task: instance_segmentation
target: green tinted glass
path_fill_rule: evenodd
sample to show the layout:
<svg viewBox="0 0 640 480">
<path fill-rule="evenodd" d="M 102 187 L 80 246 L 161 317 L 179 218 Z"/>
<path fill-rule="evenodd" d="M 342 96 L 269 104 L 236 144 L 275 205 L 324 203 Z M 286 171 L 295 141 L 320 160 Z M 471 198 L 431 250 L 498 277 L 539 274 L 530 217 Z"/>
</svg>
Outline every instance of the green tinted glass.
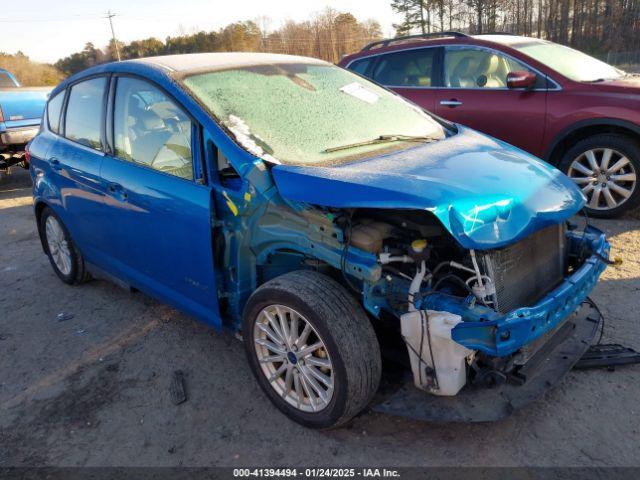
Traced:
<svg viewBox="0 0 640 480">
<path fill-rule="evenodd" d="M 395 150 L 416 144 L 402 142 L 367 145 L 336 151 L 326 151 L 337 147 L 371 140 L 385 135 L 442 137 L 444 133 L 441 126 L 422 110 L 388 91 L 350 72 L 333 65 L 293 64 L 260 65 L 193 75 L 185 78 L 183 83 L 231 133 L 239 144 L 255 155 L 275 163 L 306 164 L 329 164 L 342 163 L 374 155 L 383 151 Z"/>
</svg>

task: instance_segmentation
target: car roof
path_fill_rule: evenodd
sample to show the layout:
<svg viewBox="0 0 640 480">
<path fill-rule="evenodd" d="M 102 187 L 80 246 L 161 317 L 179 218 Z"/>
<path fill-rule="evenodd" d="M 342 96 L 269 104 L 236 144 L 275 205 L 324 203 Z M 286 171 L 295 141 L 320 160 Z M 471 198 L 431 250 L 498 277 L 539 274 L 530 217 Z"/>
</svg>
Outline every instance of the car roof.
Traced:
<svg viewBox="0 0 640 480">
<path fill-rule="evenodd" d="M 544 43 L 547 41 L 537 38 L 512 35 L 506 33 L 473 35 L 461 34 L 453 31 L 451 35 L 446 32 L 441 36 L 437 36 L 429 37 L 429 34 L 423 38 L 416 36 L 407 37 L 406 39 L 400 38 L 396 40 L 392 38 L 388 39 L 389 43 L 385 45 L 382 41 L 374 43 L 374 49 L 367 46 L 361 50 L 345 56 L 340 62 L 341 66 L 358 58 L 371 56 L 389 52 L 400 51 L 408 49 L 431 46 L 464 44 L 475 45 L 502 45 L 506 47 L 512 47 L 521 44 L 525 44 L 535 42 Z M 382 44 L 377 47 L 377 43 Z"/>
<path fill-rule="evenodd" d="M 159 67 L 173 72 L 186 73 L 200 71 L 213 71 L 232 68 L 236 68 L 283 63 L 299 63 L 308 64 L 329 65 L 329 63 L 318 59 L 306 57 L 280 54 L 247 52 L 219 52 L 215 53 L 194 53 L 140 58 L 125 61 L 131 63 L 140 63 Z"/>
<path fill-rule="evenodd" d="M 202 73 L 233 68 L 239 68 L 263 65 L 286 64 L 333 65 L 322 60 L 308 57 L 279 54 L 247 52 L 216 52 L 214 53 L 196 53 L 137 58 L 118 62 L 111 62 L 95 65 L 72 75 L 61 82 L 51 93 L 52 97 L 68 86 L 91 76 L 122 72 L 123 73 L 150 75 L 161 75 L 155 79 L 162 82 L 161 78 L 178 78 L 197 73 Z"/>
<path fill-rule="evenodd" d="M 515 45 L 526 43 L 546 43 L 545 40 L 533 37 L 528 37 L 515 35 L 505 34 L 482 34 L 480 35 L 474 35 L 472 38 L 479 40 L 490 42 L 497 43 L 510 46 Z"/>
</svg>

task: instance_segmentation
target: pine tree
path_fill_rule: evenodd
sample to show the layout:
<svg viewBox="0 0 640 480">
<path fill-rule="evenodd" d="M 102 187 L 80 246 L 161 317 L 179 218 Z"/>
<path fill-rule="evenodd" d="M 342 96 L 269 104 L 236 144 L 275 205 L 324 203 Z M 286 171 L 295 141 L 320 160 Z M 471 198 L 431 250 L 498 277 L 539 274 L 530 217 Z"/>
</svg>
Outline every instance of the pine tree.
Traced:
<svg viewBox="0 0 640 480">
<path fill-rule="evenodd" d="M 431 31 L 431 24 L 430 20 L 431 14 L 428 0 L 392 0 L 391 6 L 394 12 L 404 15 L 404 21 L 400 24 L 393 24 L 398 36 L 405 35 L 417 30 L 424 34 Z"/>
</svg>

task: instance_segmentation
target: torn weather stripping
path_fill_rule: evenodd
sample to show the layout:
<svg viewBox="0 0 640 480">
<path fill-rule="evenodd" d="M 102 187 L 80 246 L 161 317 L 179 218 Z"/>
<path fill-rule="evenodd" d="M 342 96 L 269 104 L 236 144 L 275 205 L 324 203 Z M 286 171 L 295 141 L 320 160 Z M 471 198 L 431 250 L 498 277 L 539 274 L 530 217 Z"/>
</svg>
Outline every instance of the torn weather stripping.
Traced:
<svg viewBox="0 0 640 480">
<path fill-rule="evenodd" d="M 232 114 L 223 123 L 235 137 L 238 142 L 248 151 L 256 156 L 275 164 L 279 163 L 276 158 L 266 152 L 260 144 L 264 144 L 261 138 L 252 134 L 248 125 L 240 118 Z"/>
</svg>

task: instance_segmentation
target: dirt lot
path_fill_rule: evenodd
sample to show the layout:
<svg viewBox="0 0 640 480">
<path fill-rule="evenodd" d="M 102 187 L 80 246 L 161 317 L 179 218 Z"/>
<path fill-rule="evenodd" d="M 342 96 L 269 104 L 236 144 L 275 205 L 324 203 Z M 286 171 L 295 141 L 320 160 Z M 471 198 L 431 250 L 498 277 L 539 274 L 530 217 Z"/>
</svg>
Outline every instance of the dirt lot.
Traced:
<svg viewBox="0 0 640 480">
<path fill-rule="evenodd" d="M 111 466 L 315 465 L 464 466 L 583 466 L 640 465 L 640 380 L 640 365 L 609 371 L 572 372 L 563 384 L 540 402 L 500 423 L 472 425 L 442 425 L 419 423 L 368 412 L 355 419 L 347 428 L 328 432 L 309 431 L 291 422 L 271 406 L 253 379 L 245 361 L 241 343 L 228 334 L 217 333 L 182 314 L 140 294 L 132 294 L 101 280 L 79 287 L 67 287 L 56 278 L 39 244 L 32 215 L 29 180 L 24 171 L 0 182 L 0 465 Z M 609 233 L 615 255 L 625 259 L 621 266 L 608 269 L 593 296 L 607 316 L 606 341 L 618 341 L 640 350 L 640 229 L 639 219 L 630 218 L 597 223 Z M 176 407 L 171 403 L 168 390 L 172 370 L 181 369 L 186 373 L 189 401 Z M 72 314 L 72 319 L 57 321 L 60 312 Z"/>
</svg>

